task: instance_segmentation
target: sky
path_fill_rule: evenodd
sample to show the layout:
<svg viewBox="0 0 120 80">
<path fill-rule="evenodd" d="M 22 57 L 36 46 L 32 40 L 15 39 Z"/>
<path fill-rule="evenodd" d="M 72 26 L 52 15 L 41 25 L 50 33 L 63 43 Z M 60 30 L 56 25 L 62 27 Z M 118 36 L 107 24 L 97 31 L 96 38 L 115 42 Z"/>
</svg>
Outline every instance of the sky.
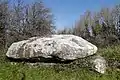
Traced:
<svg viewBox="0 0 120 80">
<path fill-rule="evenodd" d="M 75 22 L 80 19 L 80 15 L 83 15 L 85 11 L 89 10 L 93 12 L 100 11 L 101 8 L 106 7 L 111 7 L 111 8 L 118 4 L 120 4 L 120 0 L 43 0 L 43 2 L 46 7 L 50 8 L 52 13 L 53 13 L 55 21 L 54 22 L 57 30 L 58 29 L 64 29 L 66 27 L 70 27 L 74 26 Z M 25 3 L 31 3 L 35 1 L 40 1 L 38 0 L 25 0 Z"/>
</svg>

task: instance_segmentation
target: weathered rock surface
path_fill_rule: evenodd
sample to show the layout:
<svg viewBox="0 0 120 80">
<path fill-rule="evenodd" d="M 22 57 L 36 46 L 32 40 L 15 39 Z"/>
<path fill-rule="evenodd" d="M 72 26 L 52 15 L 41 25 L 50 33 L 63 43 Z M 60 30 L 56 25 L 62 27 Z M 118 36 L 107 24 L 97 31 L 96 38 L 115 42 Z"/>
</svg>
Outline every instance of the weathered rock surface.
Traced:
<svg viewBox="0 0 120 80">
<path fill-rule="evenodd" d="M 65 60 L 74 60 L 80 58 L 84 58 L 84 57 L 92 55 L 96 53 L 97 52 L 97 48 L 96 46 L 92 44 L 80 37 L 72 35 L 53 35 L 50 37 L 41 37 L 43 38 L 38 37 L 34 37 L 27 40 L 25 40 L 13 43 L 9 48 L 6 54 L 7 57 L 18 59 L 25 58 L 25 59 L 34 58 L 42 57 L 45 58 L 52 58 L 54 57 L 59 58 L 59 59 L 64 61 Z"/>
<path fill-rule="evenodd" d="M 95 54 L 97 52 L 97 48 L 96 46 L 92 44 L 80 37 L 72 35 L 53 35 L 49 37 L 34 37 L 27 40 L 25 40 L 13 43 L 9 48 L 6 54 L 6 55 L 8 58 L 17 59 L 36 59 L 40 61 L 44 61 L 47 60 L 51 63 L 49 64 L 53 63 L 52 66 L 54 63 L 51 61 L 58 61 L 56 60 L 65 61 L 63 62 L 70 60 L 77 60 L 77 59 L 81 58 L 84 60 L 79 62 L 79 59 L 78 62 L 79 63 L 74 63 L 78 66 L 87 66 L 85 65 L 89 66 L 89 64 L 95 70 L 101 73 L 104 73 L 106 69 L 106 62 L 104 58 L 99 56 L 89 56 Z M 45 65 L 49 65 L 47 62 Z M 36 62 L 35 64 L 37 64 Z M 70 66 L 69 64 L 68 66 Z M 88 58 L 85 58 L 86 57 Z"/>
<path fill-rule="evenodd" d="M 104 58 L 100 56 L 97 56 L 95 57 L 91 60 L 93 64 L 93 69 L 100 73 L 103 73 L 101 74 L 105 73 L 107 67 L 107 63 L 105 59 Z"/>
</svg>

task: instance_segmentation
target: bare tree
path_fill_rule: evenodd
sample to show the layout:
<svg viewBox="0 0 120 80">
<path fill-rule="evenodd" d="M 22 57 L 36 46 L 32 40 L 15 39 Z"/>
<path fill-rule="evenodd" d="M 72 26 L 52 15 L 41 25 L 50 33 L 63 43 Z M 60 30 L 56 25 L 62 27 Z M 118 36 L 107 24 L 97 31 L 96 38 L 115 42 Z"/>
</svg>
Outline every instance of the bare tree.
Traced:
<svg viewBox="0 0 120 80">
<path fill-rule="evenodd" d="M 8 23 L 7 24 L 8 19 L 7 15 L 8 17 L 8 1 L 6 0 L 0 0 L 0 44 L 4 46 L 5 48 L 6 40 L 6 30 Z"/>
<path fill-rule="evenodd" d="M 33 4 L 29 9 L 29 21 L 31 24 L 29 30 L 29 34 L 31 34 L 31 36 L 44 36 L 52 33 L 53 28 L 54 29 L 53 23 L 53 19 L 52 16 L 53 18 L 52 14 L 51 14 L 49 9 L 44 7 L 43 3 L 41 2 L 37 2 Z"/>
<path fill-rule="evenodd" d="M 9 27 L 7 31 L 8 32 L 7 39 L 8 45 L 9 45 L 14 42 L 17 41 L 29 38 L 35 36 L 44 36 L 52 34 L 52 33 L 55 28 L 53 25 L 53 16 L 49 9 L 45 7 L 43 3 L 41 2 L 36 2 L 30 5 L 26 4 L 25 6 L 23 0 L 14 0 L 16 1 L 9 9 Z"/>
</svg>

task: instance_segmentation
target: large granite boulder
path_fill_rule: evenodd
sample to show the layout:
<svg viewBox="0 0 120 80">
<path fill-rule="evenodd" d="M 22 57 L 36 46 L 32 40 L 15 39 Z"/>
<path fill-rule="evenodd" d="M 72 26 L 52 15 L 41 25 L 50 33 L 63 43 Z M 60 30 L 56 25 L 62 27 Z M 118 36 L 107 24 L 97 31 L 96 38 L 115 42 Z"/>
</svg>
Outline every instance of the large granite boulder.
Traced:
<svg viewBox="0 0 120 80">
<path fill-rule="evenodd" d="M 93 56 L 89 56 L 95 54 L 97 51 L 97 47 L 89 42 L 80 37 L 72 35 L 52 35 L 49 37 L 34 37 L 27 40 L 25 40 L 13 43 L 9 48 L 6 54 L 6 55 L 8 58 L 17 59 L 26 59 L 30 60 L 32 59 L 36 59 L 40 61 L 42 60 L 44 62 L 46 60 L 47 60 L 52 63 L 51 61 L 53 60 L 54 61 L 59 59 L 59 61 L 67 61 L 72 60 L 83 59 L 83 61 L 84 62 L 79 62 L 79 65 L 87 64 L 88 65 L 90 63 L 94 70 L 95 70 L 101 73 L 104 73 L 106 68 L 106 62 L 104 58 L 99 56 L 95 57 Z M 85 58 L 88 60 L 84 60 Z M 90 58 L 91 57 L 93 58 Z"/>
<path fill-rule="evenodd" d="M 6 54 L 7 57 L 17 59 L 19 59 L 26 58 L 24 59 L 35 58 L 41 57 L 46 58 L 52 58 L 54 57 L 60 59 L 61 61 L 70 60 L 74 60 L 79 58 L 83 58 L 94 54 L 97 52 L 97 47 L 89 42 L 80 37 L 72 35 L 53 35 L 49 37 L 34 37 L 27 40 L 25 40 L 13 43 L 9 48 Z"/>
</svg>

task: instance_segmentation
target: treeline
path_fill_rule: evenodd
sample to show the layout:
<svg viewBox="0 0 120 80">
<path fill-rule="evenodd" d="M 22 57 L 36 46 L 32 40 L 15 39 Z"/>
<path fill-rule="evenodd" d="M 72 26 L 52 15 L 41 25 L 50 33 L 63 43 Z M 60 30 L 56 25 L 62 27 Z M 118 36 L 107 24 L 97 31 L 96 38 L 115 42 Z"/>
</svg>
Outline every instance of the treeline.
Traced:
<svg viewBox="0 0 120 80">
<path fill-rule="evenodd" d="M 53 23 L 53 16 L 51 12 L 50 13 L 50 9 L 45 7 L 41 1 L 38 1 L 31 4 L 26 4 L 25 5 L 24 0 L 0 0 L 0 46 L 6 47 L 6 48 L 13 42 L 29 38 L 35 36 L 33 37 L 38 36 L 48 36 L 54 32 L 55 27 Z"/>
<path fill-rule="evenodd" d="M 79 20 L 74 24 L 76 25 L 72 27 L 74 28 L 66 28 L 63 30 L 58 31 L 58 34 L 73 34 L 79 36 L 80 36 L 98 46 L 107 46 L 113 44 L 118 44 L 120 40 L 120 5 L 117 5 L 113 8 L 103 8 L 98 12 L 93 12 L 87 11 L 83 14 L 85 15 L 80 16 L 80 20 Z"/>
<path fill-rule="evenodd" d="M 26 4 L 25 5 L 24 0 L 0 0 L 0 46 L 2 46 L 6 48 L 10 46 L 11 43 L 21 40 L 31 38 L 29 37 L 42 36 L 48 36 L 53 33 L 54 33 L 55 27 L 53 21 L 54 23 L 53 15 L 50 11 L 50 9 L 45 7 L 43 3 L 40 1 L 35 2 L 31 4 Z M 118 5 L 113 8 L 102 8 L 101 11 L 97 12 L 93 12 L 87 11 L 83 14 L 85 15 L 80 16 L 80 20 L 78 20 L 72 28 L 65 28 L 64 30 L 58 31 L 57 30 L 57 34 L 71 34 L 83 37 L 85 39 L 98 46 L 104 46 L 114 44 L 118 44 L 120 41 L 120 5 Z"/>
</svg>

